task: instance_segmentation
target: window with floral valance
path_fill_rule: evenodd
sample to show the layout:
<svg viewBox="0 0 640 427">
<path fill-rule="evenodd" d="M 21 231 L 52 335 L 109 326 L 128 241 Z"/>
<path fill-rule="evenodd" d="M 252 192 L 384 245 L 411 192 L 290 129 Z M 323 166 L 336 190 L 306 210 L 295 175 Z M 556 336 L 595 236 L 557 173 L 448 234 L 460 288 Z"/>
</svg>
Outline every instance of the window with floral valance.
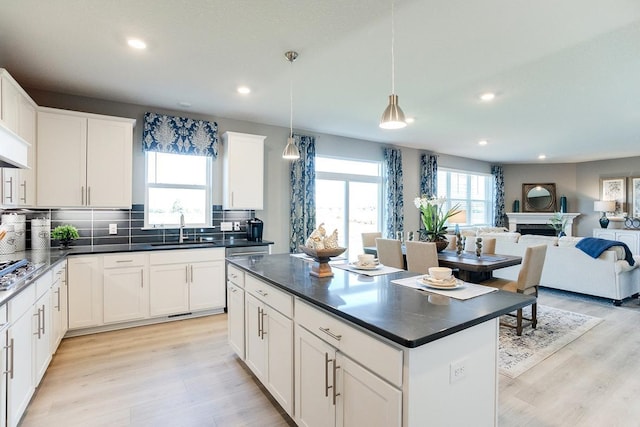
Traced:
<svg viewBox="0 0 640 427">
<path fill-rule="evenodd" d="M 184 154 L 206 156 L 216 158 L 218 154 L 218 148 L 217 123 L 206 121 L 147 112 L 144 116 L 143 143 L 143 150 L 177 154 Z"/>
</svg>

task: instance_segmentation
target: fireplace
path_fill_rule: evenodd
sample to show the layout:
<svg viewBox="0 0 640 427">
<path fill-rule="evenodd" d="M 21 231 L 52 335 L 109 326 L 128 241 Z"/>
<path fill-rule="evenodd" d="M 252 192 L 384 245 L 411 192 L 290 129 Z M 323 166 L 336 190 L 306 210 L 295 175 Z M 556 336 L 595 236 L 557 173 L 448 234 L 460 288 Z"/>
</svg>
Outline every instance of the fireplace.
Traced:
<svg viewBox="0 0 640 427">
<path fill-rule="evenodd" d="M 539 212 L 533 213 L 507 213 L 509 224 L 509 231 L 515 232 L 517 231 L 523 234 L 533 234 L 554 236 L 555 232 L 552 228 L 548 226 L 550 218 L 553 216 L 553 213 Z M 568 237 L 573 235 L 573 220 L 581 214 L 579 213 L 563 213 L 563 218 L 566 218 L 567 222 L 565 232 Z"/>
<path fill-rule="evenodd" d="M 547 225 L 539 224 L 518 224 L 516 227 L 516 231 L 523 235 L 525 234 L 547 236 L 555 236 L 556 234 L 555 230 Z"/>
</svg>

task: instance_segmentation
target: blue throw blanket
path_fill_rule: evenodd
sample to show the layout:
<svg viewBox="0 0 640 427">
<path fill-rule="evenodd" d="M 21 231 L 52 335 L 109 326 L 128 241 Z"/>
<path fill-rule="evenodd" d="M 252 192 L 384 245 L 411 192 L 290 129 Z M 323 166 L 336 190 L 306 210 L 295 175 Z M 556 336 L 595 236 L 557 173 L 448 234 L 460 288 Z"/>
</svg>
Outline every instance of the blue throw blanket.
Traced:
<svg viewBox="0 0 640 427">
<path fill-rule="evenodd" d="M 598 258 L 604 251 L 614 246 L 623 246 L 625 253 L 625 260 L 630 264 L 628 265 L 633 266 L 635 262 L 632 255 L 631 251 L 625 243 L 619 241 L 609 240 L 599 238 L 585 237 L 576 244 L 576 248 L 580 249 L 587 254 L 594 258 Z"/>
</svg>

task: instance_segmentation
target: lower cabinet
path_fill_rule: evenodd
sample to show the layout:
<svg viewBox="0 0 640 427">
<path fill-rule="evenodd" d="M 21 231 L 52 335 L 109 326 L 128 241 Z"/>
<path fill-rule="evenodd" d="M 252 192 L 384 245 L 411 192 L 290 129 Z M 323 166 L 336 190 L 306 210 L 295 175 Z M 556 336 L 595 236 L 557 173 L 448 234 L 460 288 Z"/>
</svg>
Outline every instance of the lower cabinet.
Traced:
<svg viewBox="0 0 640 427">
<path fill-rule="evenodd" d="M 594 237 L 610 240 L 616 240 L 625 243 L 629 248 L 633 255 L 640 255 L 640 230 L 620 229 L 605 229 L 601 228 L 599 229 L 594 229 L 593 236 Z"/>
<path fill-rule="evenodd" d="M 51 281 L 50 277 L 37 279 L 36 288 L 42 281 L 42 286 L 45 287 L 42 295 L 37 296 L 38 298 L 32 310 L 33 361 L 33 369 L 34 387 L 39 384 L 52 358 L 51 346 L 52 332 L 51 287 Z"/>
<path fill-rule="evenodd" d="M 149 317 L 149 295 L 148 276 L 145 272 L 147 268 L 147 259 L 146 254 L 140 253 L 123 253 L 125 254 L 105 255 L 103 261 L 103 315 L 105 324 L 143 319 Z"/>
<path fill-rule="evenodd" d="M 69 293 L 68 298 L 68 325 L 69 329 L 75 329 L 99 326 L 103 324 L 103 288 L 102 265 L 102 256 L 98 255 L 84 256 L 70 257 L 68 260 L 68 289 Z"/>
<path fill-rule="evenodd" d="M 54 267 L 53 274 L 53 284 L 51 288 L 51 305 L 52 319 L 51 324 L 52 330 L 52 334 L 50 342 L 51 346 L 51 354 L 55 353 L 59 345 L 67 330 L 68 325 L 67 321 L 68 309 L 67 295 L 68 295 L 66 271 L 66 262 L 62 262 L 58 266 Z"/>
<path fill-rule="evenodd" d="M 276 400 L 289 415 L 293 416 L 293 344 L 292 297 L 248 275 L 245 279 L 245 362 Z"/>
<path fill-rule="evenodd" d="M 229 344 L 236 354 L 243 360 L 245 359 L 244 325 L 245 321 L 244 316 L 245 294 L 244 289 L 229 280 L 227 286 L 227 305 L 228 315 L 227 319 L 228 325 L 228 340 Z"/>
<path fill-rule="evenodd" d="M 296 370 L 295 380 L 296 399 L 295 418 L 298 425 L 310 427 L 317 426 L 376 426 L 385 427 L 402 425 L 402 392 L 343 354 L 334 347 L 297 324 L 295 334 L 295 350 Z"/>
</svg>

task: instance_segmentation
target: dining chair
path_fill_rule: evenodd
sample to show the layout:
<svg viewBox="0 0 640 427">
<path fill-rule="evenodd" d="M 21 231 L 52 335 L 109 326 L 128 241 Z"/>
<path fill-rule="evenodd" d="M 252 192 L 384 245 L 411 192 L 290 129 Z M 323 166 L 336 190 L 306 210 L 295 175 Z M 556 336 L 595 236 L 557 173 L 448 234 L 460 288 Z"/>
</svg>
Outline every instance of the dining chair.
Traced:
<svg viewBox="0 0 640 427">
<path fill-rule="evenodd" d="M 382 236 L 382 232 L 363 232 L 365 233 L 361 233 L 362 239 L 362 244 L 363 248 L 366 247 L 372 247 L 376 246 L 376 238 L 381 238 Z"/>
<path fill-rule="evenodd" d="M 496 238 L 486 238 L 482 237 L 482 245 L 481 254 L 495 254 Z M 476 238 L 467 237 L 465 244 L 465 251 L 469 251 L 474 252 L 476 251 Z"/>
<path fill-rule="evenodd" d="M 436 267 L 439 265 L 436 244 L 432 242 L 408 241 L 405 244 L 405 248 L 407 268 L 408 271 L 419 273 L 428 273 L 429 267 Z"/>
<path fill-rule="evenodd" d="M 380 263 L 386 266 L 405 269 L 404 260 L 400 240 L 380 238 L 376 238 L 375 241 L 377 252 L 377 256 Z"/>
<path fill-rule="evenodd" d="M 528 295 L 534 295 L 537 299 L 541 275 L 546 255 L 547 245 L 543 245 L 531 246 L 526 248 L 517 281 L 510 281 L 505 279 L 493 278 L 479 284 L 489 286 L 503 290 Z M 516 313 L 516 325 L 505 323 L 501 323 L 501 325 L 515 328 L 518 336 L 522 335 L 523 325 L 523 320 L 530 321 L 532 328 L 536 329 L 537 323 L 537 302 L 534 302 L 531 307 L 531 318 L 523 318 L 523 309 L 519 308 Z"/>
</svg>

